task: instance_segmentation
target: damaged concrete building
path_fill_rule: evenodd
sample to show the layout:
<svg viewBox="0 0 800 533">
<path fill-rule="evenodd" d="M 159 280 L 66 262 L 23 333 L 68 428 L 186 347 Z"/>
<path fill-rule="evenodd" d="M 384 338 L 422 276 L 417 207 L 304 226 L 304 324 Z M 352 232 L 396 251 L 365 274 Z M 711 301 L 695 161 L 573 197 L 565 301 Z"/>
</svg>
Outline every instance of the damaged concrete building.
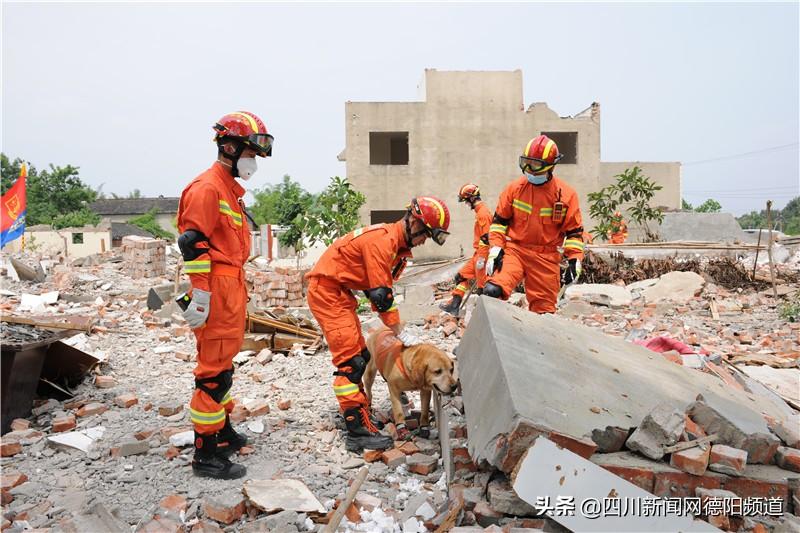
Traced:
<svg viewBox="0 0 800 533">
<path fill-rule="evenodd" d="M 587 211 L 587 194 L 612 182 L 614 176 L 636 164 L 663 188 L 654 199 L 654 205 L 679 210 L 681 199 L 681 166 L 679 162 L 607 162 L 601 160 L 600 106 L 597 102 L 575 115 L 563 117 L 542 101 L 524 106 L 522 71 L 440 71 L 426 68 L 419 90 L 418 100 L 409 102 L 345 102 L 346 147 L 338 159 L 346 161 L 347 178 L 368 198 L 360 213 L 364 224 L 397 220 L 410 196 L 421 194 L 436 195 L 449 202 L 453 235 L 443 247 L 427 247 L 419 250 L 420 257 L 456 257 L 469 251 L 472 235 L 473 215 L 469 210 L 456 208 L 455 198 L 459 187 L 469 180 L 480 184 L 484 199 L 493 208 L 503 187 L 520 174 L 517 163 L 521 150 L 529 139 L 543 132 L 555 140 L 564 156 L 557 174 L 574 186 L 579 194 L 585 215 Z"/>
</svg>

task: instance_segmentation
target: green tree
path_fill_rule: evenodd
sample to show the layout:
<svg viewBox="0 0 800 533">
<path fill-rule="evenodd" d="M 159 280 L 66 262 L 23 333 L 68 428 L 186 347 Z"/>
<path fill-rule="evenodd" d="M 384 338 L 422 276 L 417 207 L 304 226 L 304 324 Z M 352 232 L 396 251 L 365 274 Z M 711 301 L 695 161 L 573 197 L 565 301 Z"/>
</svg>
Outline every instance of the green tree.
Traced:
<svg viewBox="0 0 800 533">
<path fill-rule="evenodd" d="M 771 218 L 774 229 L 790 235 L 795 235 L 800 234 L 800 195 L 789 201 L 783 209 L 776 209 L 772 211 Z M 737 221 L 743 229 L 753 229 L 762 228 L 766 229 L 767 225 L 766 209 L 758 211 L 752 211 L 737 218 Z"/>
<path fill-rule="evenodd" d="M 30 226 L 38 224 L 62 224 L 69 220 L 83 225 L 96 224 L 100 221 L 100 217 L 88 210 L 88 204 L 97 199 L 97 192 L 81 181 L 78 172 L 79 168 L 68 165 L 64 167 L 58 167 L 51 164 L 48 170 L 38 171 L 33 165 L 29 166 L 26 188 L 27 204 L 26 224 Z M 2 192 L 5 193 L 17 179 L 23 160 L 17 158 L 12 161 L 4 154 L 0 154 L 0 165 Z"/>
<path fill-rule="evenodd" d="M 155 237 L 165 239 L 169 241 L 175 240 L 175 234 L 163 229 L 157 221 L 156 216 L 158 213 L 158 209 L 154 206 L 151 210 L 144 214 L 128 220 L 127 223 L 135 226 L 146 231 Z"/>
<path fill-rule="evenodd" d="M 684 199 L 682 199 L 682 205 L 681 209 L 687 211 L 694 211 L 694 208 L 691 203 L 688 202 Z"/>
<path fill-rule="evenodd" d="M 698 206 L 694 211 L 701 213 L 713 213 L 720 212 L 722 208 L 720 203 L 713 199 L 708 199 Z"/>
<path fill-rule="evenodd" d="M 291 179 L 289 175 L 284 175 L 282 183 L 255 190 L 254 195 L 256 200 L 251 209 L 252 215 L 258 224 L 274 224 L 287 227 L 286 231 L 280 234 L 279 241 L 283 246 L 292 246 L 296 252 L 304 248 L 303 240 L 306 235 L 307 220 L 305 215 L 314 202 L 314 196 L 303 189 L 301 185 Z"/>
<path fill-rule="evenodd" d="M 321 241 L 327 245 L 331 244 L 335 239 L 355 229 L 359 222 L 358 210 L 366 202 L 366 198 L 361 192 L 354 190 L 347 179 L 336 176 L 331 178 L 331 182 L 328 186 L 316 199 L 313 206 L 307 215 L 307 231 L 311 244 Z"/>
<path fill-rule="evenodd" d="M 651 241 L 657 240 L 657 236 L 649 227 L 648 222 L 655 221 L 660 223 L 663 219 L 663 212 L 650 206 L 650 202 L 661 187 L 644 175 L 640 167 L 634 166 L 615 176 L 616 181 L 600 190 L 588 194 L 590 216 L 597 222 L 592 232 L 595 237 L 606 239 L 610 232 L 612 217 L 615 212 L 624 210 L 627 220 L 642 226 L 645 231 L 647 239 Z"/>
<path fill-rule="evenodd" d="M 781 218 L 783 222 L 783 232 L 790 235 L 796 235 L 800 234 L 800 196 L 798 196 L 788 202 L 786 206 L 781 211 Z"/>
</svg>

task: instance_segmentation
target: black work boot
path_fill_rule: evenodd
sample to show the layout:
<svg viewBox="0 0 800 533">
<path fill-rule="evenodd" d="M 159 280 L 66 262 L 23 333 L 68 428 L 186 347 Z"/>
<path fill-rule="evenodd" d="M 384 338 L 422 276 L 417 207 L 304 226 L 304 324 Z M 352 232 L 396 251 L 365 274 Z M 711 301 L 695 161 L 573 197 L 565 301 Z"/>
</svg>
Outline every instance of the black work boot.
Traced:
<svg viewBox="0 0 800 533">
<path fill-rule="evenodd" d="M 440 305 L 440 309 L 456 317 L 460 308 L 463 297 L 458 295 L 454 295 L 448 303 Z"/>
<path fill-rule="evenodd" d="M 213 478 L 218 479 L 237 479 L 243 477 L 246 473 L 246 468 L 242 465 L 233 463 L 228 459 L 217 452 L 217 446 L 218 438 L 217 434 L 206 435 L 202 435 L 195 432 L 195 452 L 192 467 L 193 472 L 196 476 Z"/>
<path fill-rule="evenodd" d="M 344 417 L 347 430 L 346 445 L 346 449 L 351 452 L 361 452 L 364 448 L 374 450 L 384 450 L 392 447 L 394 443 L 391 437 L 381 434 L 375 426 L 371 422 L 367 410 L 362 407 L 360 408 L 353 408 L 345 410 Z"/>
<path fill-rule="evenodd" d="M 231 424 L 230 419 L 227 415 L 224 427 L 218 432 L 218 439 L 217 450 L 218 454 L 224 455 L 228 456 L 236 452 L 248 443 L 248 438 L 244 435 L 235 431 Z"/>
</svg>

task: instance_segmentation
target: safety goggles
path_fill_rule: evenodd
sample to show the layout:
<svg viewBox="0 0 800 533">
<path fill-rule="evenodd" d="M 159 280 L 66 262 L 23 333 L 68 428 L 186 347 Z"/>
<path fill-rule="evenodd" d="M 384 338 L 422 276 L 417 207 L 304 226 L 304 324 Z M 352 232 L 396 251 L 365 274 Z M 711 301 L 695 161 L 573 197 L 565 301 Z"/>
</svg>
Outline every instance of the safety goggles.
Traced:
<svg viewBox="0 0 800 533">
<path fill-rule="evenodd" d="M 450 233 L 439 228 L 432 229 L 427 228 L 426 234 L 430 238 L 440 246 L 444 244 L 449 234 Z"/>
<path fill-rule="evenodd" d="M 269 134 L 250 134 L 245 140 L 246 145 L 259 153 L 259 155 L 267 156 L 271 156 L 274 137 Z"/>
<path fill-rule="evenodd" d="M 541 171 L 553 166 L 559 162 L 563 155 L 559 154 L 552 163 L 541 159 L 528 157 L 524 156 L 520 156 L 519 161 L 519 167 L 523 172 L 534 173 L 541 172 Z"/>
</svg>

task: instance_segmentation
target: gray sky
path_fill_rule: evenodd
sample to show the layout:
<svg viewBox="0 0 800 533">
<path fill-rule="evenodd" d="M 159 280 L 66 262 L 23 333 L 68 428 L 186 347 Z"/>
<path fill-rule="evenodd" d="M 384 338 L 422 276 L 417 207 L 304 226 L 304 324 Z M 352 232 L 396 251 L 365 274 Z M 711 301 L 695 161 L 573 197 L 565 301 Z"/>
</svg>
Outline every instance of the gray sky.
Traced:
<svg viewBox="0 0 800 533">
<path fill-rule="evenodd" d="M 23 157 L 37 166 L 74 164 L 88 183 L 122 195 L 138 187 L 145 195 L 175 195 L 216 156 L 210 126 L 226 112 L 247 108 L 262 117 L 276 138 L 274 157 L 264 162 L 248 187 L 260 187 L 289 174 L 311 191 L 322 190 L 331 175 L 345 175 L 345 165 L 335 159 L 344 146 L 344 101 L 412 101 L 425 68 L 452 70 L 523 70 L 525 102 L 544 101 L 560 115 L 572 115 L 597 100 L 602 106 L 602 160 L 683 161 L 683 194 L 694 205 L 711 196 L 734 214 L 761 208 L 768 197 L 779 207 L 799 192 L 799 3 L 715 4 L 305 4 L 21 3 L 2 3 L 2 151 L 13 157 Z"/>
</svg>

